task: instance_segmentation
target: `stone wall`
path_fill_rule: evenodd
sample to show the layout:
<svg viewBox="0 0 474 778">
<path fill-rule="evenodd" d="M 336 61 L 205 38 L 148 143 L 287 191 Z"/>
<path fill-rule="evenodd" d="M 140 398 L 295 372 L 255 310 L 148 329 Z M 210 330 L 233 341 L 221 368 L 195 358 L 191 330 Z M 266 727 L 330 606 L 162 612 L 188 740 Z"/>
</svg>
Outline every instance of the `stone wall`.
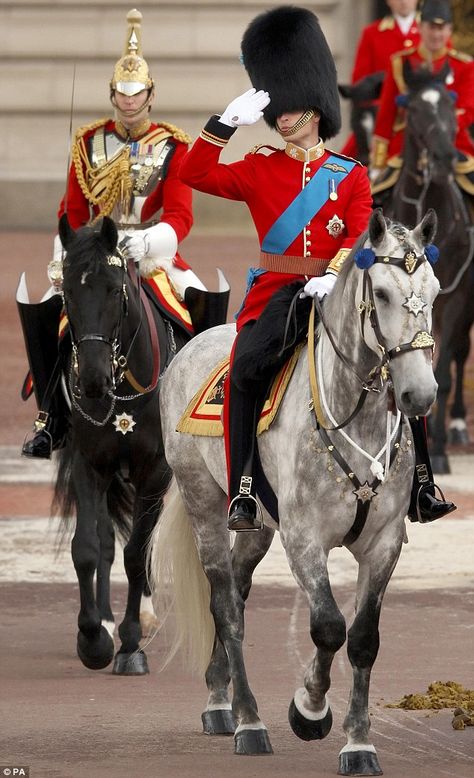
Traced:
<svg viewBox="0 0 474 778">
<path fill-rule="evenodd" d="M 55 229 L 57 205 L 65 185 L 72 109 L 72 128 L 110 114 L 108 87 L 114 62 L 121 56 L 126 30 L 126 13 L 134 4 L 129 0 L 12 0 L 0 0 L 0 28 L 2 32 L 0 91 L 2 95 L 0 165 L 0 184 L 3 194 L 0 212 L 0 228 L 36 228 Z M 232 98 L 248 88 L 248 78 L 239 58 L 241 35 L 247 24 L 257 13 L 276 4 L 257 0 L 160 0 L 141 0 L 137 5 L 143 16 L 142 40 L 144 53 L 157 85 L 157 96 L 152 116 L 177 124 L 195 137 L 211 113 L 221 111 Z M 298 4 L 313 9 L 319 17 L 336 60 L 340 79 L 348 79 L 359 30 L 369 20 L 370 0 L 298 0 Z M 195 195 L 196 228 L 228 231 L 249 230 L 250 224 L 244 205 L 225 203 L 216 198 Z M 279 140 L 262 122 L 255 127 L 239 130 L 223 154 L 224 162 L 239 158 L 256 143 L 275 142 Z M 332 142 L 335 150 L 342 145 L 347 131 L 346 113 L 344 131 Z"/>
</svg>

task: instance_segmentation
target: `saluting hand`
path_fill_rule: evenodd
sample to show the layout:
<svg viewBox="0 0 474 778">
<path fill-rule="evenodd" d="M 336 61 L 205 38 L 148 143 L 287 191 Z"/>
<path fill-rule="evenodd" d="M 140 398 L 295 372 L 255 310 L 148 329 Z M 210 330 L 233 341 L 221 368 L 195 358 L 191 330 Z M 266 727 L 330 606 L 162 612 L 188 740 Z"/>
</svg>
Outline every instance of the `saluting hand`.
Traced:
<svg viewBox="0 0 474 778">
<path fill-rule="evenodd" d="M 270 100 L 268 92 L 261 90 L 257 91 L 254 87 L 247 91 L 232 101 L 227 107 L 219 119 L 219 121 L 231 127 L 236 127 L 246 125 L 251 125 L 260 120 L 263 115 L 263 109 L 269 104 Z"/>
</svg>

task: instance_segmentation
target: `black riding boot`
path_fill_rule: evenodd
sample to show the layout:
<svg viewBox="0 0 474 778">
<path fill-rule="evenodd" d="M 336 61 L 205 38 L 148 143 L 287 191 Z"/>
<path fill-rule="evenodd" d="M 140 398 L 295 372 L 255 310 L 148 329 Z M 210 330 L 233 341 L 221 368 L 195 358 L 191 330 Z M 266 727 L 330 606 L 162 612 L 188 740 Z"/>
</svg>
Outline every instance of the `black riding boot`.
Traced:
<svg viewBox="0 0 474 778">
<path fill-rule="evenodd" d="M 66 432 L 65 425 L 55 414 L 40 411 L 34 423 L 34 436 L 24 441 L 21 452 L 23 456 L 35 458 L 50 459 L 52 455 L 52 451 L 60 448 L 64 445 Z"/>
<path fill-rule="evenodd" d="M 444 495 L 434 482 L 427 444 L 425 424 L 424 418 L 417 417 L 410 420 L 415 449 L 415 468 L 408 516 L 411 522 L 429 523 L 455 510 L 457 506 L 453 503 L 445 500 Z M 435 496 L 436 489 L 440 492 L 441 500 Z"/>
<path fill-rule="evenodd" d="M 229 474 L 229 494 L 228 529 L 236 531 L 253 531 L 262 529 L 263 525 L 261 509 L 256 500 L 256 488 L 254 474 L 254 457 L 256 442 L 256 433 L 259 416 L 264 399 L 264 394 L 257 383 L 245 391 L 237 387 L 232 378 L 229 384 L 230 397 L 229 438 L 230 453 Z"/>
</svg>

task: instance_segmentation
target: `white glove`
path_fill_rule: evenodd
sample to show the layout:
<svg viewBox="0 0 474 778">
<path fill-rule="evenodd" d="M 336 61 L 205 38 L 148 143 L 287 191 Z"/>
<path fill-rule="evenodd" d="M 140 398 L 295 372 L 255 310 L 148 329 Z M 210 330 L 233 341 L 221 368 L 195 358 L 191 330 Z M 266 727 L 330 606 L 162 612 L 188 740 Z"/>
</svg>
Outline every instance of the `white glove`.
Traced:
<svg viewBox="0 0 474 778">
<path fill-rule="evenodd" d="M 176 254 L 178 243 L 176 232 L 170 225 L 165 222 L 161 222 L 143 230 L 138 230 L 134 231 L 130 234 L 125 233 L 126 245 L 126 251 L 128 255 L 141 264 L 145 260 L 154 263 L 154 267 L 158 267 L 160 260 L 171 260 Z"/>
<path fill-rule="evenodd" d="M 379 168 L 371 167 L 369 170 L 369 178 L 372 183 L 376 181 L 381 175 L 383 172 L 384 168 Z"/>
<path fill-rule="evenodd" d="M 263 110 L 270 102 L 269 93 L 262 90 L 257 91 L 252 88 L 233 100 L 227 107 L 219 119 L 220 122 L 234 128 L 239 126 L 255 124 L 263 115 Z"/>
<path fill-rule="evenodd" d="M 53 256 L 47 267 L 47 272 L 48 278 L 53 287 L 57 290 L 61 288 L 63 279 L 62 266 L 63 258 L 66 253 L 62 245 L 59 235 L 56 235 L 53 242 Z"/>
<path fill-rule="evenodd" d="M 303 291 L 299 297 L 317 297 L 321 301 L 325 295 L 329 294 L 332 290 L 337 278 L 336 274 L 330 273 L 326 273 L 325 275 L 311 278 L 306 284 Z"/>
</svg>

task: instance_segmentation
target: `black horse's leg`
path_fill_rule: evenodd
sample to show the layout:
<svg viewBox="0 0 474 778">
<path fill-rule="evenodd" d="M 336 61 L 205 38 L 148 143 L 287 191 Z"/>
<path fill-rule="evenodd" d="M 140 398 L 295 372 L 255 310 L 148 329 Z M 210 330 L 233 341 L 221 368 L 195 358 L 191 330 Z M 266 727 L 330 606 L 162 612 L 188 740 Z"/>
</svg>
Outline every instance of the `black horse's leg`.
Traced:
<svg viewBox="0 0 474 778">
<path fill-rule="evenodd" d="M 149 538 L 163 507 L 163 495 L 170 481 L 171 473 L 163 457 L 154 465 L 151 461 L 146 464 L 151 473 L 151 477 L 138 479 L 137 490 L 135 501 L 133 529 L 129 540 L 124 550 L 124 563 L 128 581 L 128 591 L 127 604 L 124 618 L 119 627 L 121 646 L 115 658 L 113 673 L 123 675 L 143 675 L 149 672 L 145 653 L 138 648 L 142 636 L 140 622 L 140 604 L 146 581 L 146 551 Z"/>
<path fill-rule="evenodd" d="M 466 410 L 464 402 L 464 373 L 465 365 L 469 355 L 470 347 L 470 328 L 466 327 L 464 333 L 458 340 L 457 346 L 454 352 L 454 359 L 456 368 L 453 404 L 450 411 L 451 421 L 449 426 L 448 437 L 450 444 L 466 445 L 470 442 L 466 422 Z"/>
<path fill-rule="evenodd" d="M 77 650 L 79 657 L 85 666 L 91 669 L 100 669 L 105 667 L 112 661 L 114 650 L 113 641 L 108 631 L 102 624 L 102 616 L 95 598 L 94 587 L 94 576 L 98 567 L 100 555 L 100 546 L 97 525 L 99 513 L 103 510 L 107 485 L 87 462 L 80 452 L 76 451 L 73 458 L 72 469 L 72 477 L 77 498 L 77 516 L 75 533 L 71 543 L 72 556 L 79 583 L 81 605 L 78 620 L 79 631 L 77 641 Z"/>
<path fill-rule="evenodd" d="M 104 495 L 101 502 L 101 508 L 99 513 L 97 525 L 100 547 L 96 586 L 97 596 L 97 604 L 99 608 L 102 623 L 113 638 L 115 624 L 110 602 L 110 574 L 115 555 L 115 534 L 113 526 L 108 513 L 106 496 Z"/>
<path fill-rule="evenodd" d="M 369 740 L 370 721 L 368 711 L 369 689 L 371 670 L 377 656 L 379 647 L 379 621 L 382 602 L 384 593 L 400 554 L 403 536 L 403 525 L 399 525 L 394 532 L 392 540 L 383 533 L 383 541 L 369 549 L 365 549 L 362 557 L 358 559 L 359 567 L 356 616 L 348 632 L 347 652 L 353 671 L 353 683 L 348 707 L 343 727 L 347 737 L 347 744 L 341 751 L 339 757 L 339 775 L 382 775 L 375 748 Z"/>
<path fill-rule="evenodd" d="M 206 709 L 202 715 L 203 730 L 207 734 L 233 734 L 235 730 L 235 724 L 228 696 L 228 687 L 230 680 L 228 657 L 220 640 L 216 638 L 212 657 L 206 672 L 206 683 L 209 691 L 209 695 Z M 269 549 L 275 531 L 265 527 L 261 531 L 244 535 L 237 533 L 232 553 L 232 562 L 237 589 L 242 599 L 246 601 L 251 587 L 253 571 Z"/>
<path fill-rule="evenodd" d="M 438 360 L 434 374 L 438 385 L 437 401 L 434 422 L 431 429 L 432 434 L 431 445 L 431 465 L 434 473 L 450 473 L 449 464 L 445 449 L 447 440 L 446 427 L 446 409 L 448 398 L 451 388 L 451 374 L 450 370 L 452 358 L 451 344 L 451 327 L 449 323 L 449 310 L 451 306 L 447 304 L 444 309 L 442 318 L 441 339 Z"/>
</svg>

